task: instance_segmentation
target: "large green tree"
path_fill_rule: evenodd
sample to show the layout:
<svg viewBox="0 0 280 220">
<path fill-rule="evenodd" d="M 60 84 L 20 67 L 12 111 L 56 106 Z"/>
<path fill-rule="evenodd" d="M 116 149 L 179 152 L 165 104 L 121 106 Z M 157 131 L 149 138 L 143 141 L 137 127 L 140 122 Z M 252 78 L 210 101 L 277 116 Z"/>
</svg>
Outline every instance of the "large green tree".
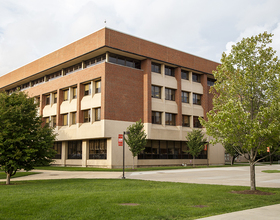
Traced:
<svg viewBox="0 0 280 220">
<path fill-rule="evenodd" d="M 146 134 L 144 130 L 144 125 L 141 120 L 138 121 L 134 124 L 129 126 L 127 130 L 129 131 L 128 137 L 125 140 L 129 147 L 129 149 L 132 153 L 133 159 L 133 170 L 134 168 L 134 157 L 135 157 L 143 150 L 144 150 L 147 143 Z"/>
<path fill-rule="evenodd" d="M 187 134 L 186 138 L 188 142 L 187 143 L 188 148 L 187 153 L 191 154 L 193 157 L 193 167 L 195 167 L 195 157 L 197 157 L 201 152 L 203 150 L 207 140 L 208 139 L 204 138 L 204 135 L 201 130 L 197 129 L 195 129 L 193 130 Z"/>
<path fill-rule="evenodd" d="M 240 155 L 237 151 L 236 148 L 238 148 L 238 146 L 233 146 L 233 144 L 228 143 L 224 143 L 224 145 L 223 145 L 226 151 L 226 153 L 230 155 L 231 157 L 231 165 L 233 165 L 236 157 L 238 157 Z"/>
<path fill-rule="evenodd" d="M 52 129 L 48 125 L 42 126 L 42 118 L 38 114 L 38 104 L 36 103 L 34 98 L 29 98 L 26 93 L 20 92 L 16 92 L 9 95 L 2 91 L 0 94 L 0 165 L 2 170 L 4 170 L 7 175 L 6 184 L 10 184 L 10 177 L 16 174 L 17 171 L 22 169 L 28 171 L 39 165 L 46 165 L 50 163 L 55 153 L 53 149 L 53 143 L 55 139 L 55 135 Z"/>
<path fill-rule="evenodd" d="M 243 39 L 234 46 L 228 55 L 223 52 L 221 63 L 213 73 L 217 81 L 210 91 L 214 94 L 213 105 L 213 110 L 206 114 L 208 120 L 200 119 L 201 123 L 207 130 L 207 134 L 214 137 L 216 142 L 228 143 L 232 145 L 239 154 L 244 156 L 248 161 L 250 165 L 250 180 L 251 190 L 256 190 L 255 171 L 255 164 L 263 158 L 256 159 L 258 152 L 264 151 L 268 146 L 273 146 L 271 153 L 275 152 L 279 146 L 280 138 L 280 89 L 279 72 L 280 64 L 278 59 L 275 55 L 276 52 L 268 45 L 272 42 L 272 34 L 265 33 Z"/>
</svg>

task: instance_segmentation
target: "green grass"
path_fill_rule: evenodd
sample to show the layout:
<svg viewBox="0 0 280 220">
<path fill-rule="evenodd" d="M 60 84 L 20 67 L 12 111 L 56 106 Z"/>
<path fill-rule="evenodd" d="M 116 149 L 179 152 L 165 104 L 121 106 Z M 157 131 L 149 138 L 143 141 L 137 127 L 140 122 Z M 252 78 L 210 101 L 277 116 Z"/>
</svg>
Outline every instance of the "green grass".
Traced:
<svg viewBox="0 0 280 220">
<path fill-rule="evenodd" d="M 25 176 L 36 174 L 40 173 L 38 172 L 18 172 L 13 176 L 10 178 L 15 178 Z M 6 179 L 6 173 L 4 171 L 0 171 L 0 179 Z"/>
<path fill-rule="evenodd" d="M 10 219 L 14 220 L 21 219 L 83 219 L 194 219 L 231 212 L 279 203 L 280 199 L 280 188 L 257 188 L 260 190 L 275 193 L 274 195 L 255 195 L 233 194 L 229 192 L 234 191 L 250 189 L 247 187 L 207 185 L 179 183 L 159 182 L 135 180 L 131 180 L 127 179 L 123 180 L 101 180 L 69 179 L 67 180 L 55 180 L 27 181 L 15 182 L 11 186 L 0 185 L 0 192 L 1 196 L 0 205 L 0 219 Z M 135 203 L 140 204 L 137 206 L 122 206 L 121 203 Z M 193 207 L 195 206 L 207 206 L 203 208 Z"/>
<path fill-rule="evenodd" d="M 280 173 L 280 170 L 264 170 L 261 172 L 270 173 Z"/>
</svg>

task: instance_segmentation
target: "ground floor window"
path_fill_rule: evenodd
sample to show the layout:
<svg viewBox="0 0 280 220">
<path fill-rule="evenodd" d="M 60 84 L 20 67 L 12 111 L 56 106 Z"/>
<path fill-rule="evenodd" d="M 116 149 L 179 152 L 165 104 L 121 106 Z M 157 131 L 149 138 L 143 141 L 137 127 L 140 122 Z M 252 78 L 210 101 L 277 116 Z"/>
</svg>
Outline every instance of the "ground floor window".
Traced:
<svg viewBox="0 0 280 220">
<path fill-rule="evenodd" d="M 187 145 L 186 141 L 177 141 L 157 140 L 148 140 L 147 144 L 144 151 L 143 151 L 138 155 L 138 159 L 193 159 L 192 155 L 191 155 L 186 152 L 187 150 Z M 197 159 L 207 159 L 207 150 L 203 150 L 196 158 Z"/>
<path fill-rule="evenodd" d="M 89 159 L 107 159 L 107 139 L 98 139 L 94 140 L 90 140 L 89 143 Z"/>
<path fill-rule="evenodd" d="M 68 159 L 82 159 L 82 141 L 68 141 Z"/>
<path fill-rule="evenodd" d="M 55 142 L 53 148 L 57 153 L 56 154 L 53 159 L 61 159 L 61 154 L 62 146 L 62 142 Z"/>
</svg>

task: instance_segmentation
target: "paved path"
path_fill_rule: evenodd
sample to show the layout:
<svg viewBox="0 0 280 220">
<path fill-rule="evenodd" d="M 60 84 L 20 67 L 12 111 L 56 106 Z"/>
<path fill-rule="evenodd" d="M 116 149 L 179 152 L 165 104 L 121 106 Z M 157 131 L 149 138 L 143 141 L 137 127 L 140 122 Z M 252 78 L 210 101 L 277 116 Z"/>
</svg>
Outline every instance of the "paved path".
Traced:
<svg viewBox="0 0 280 220">
<path fill-rule="evenodd" d="M 132 172 L 125 174 L 127 179 L 136 179 L 158 181 L 178 182 L 191 183 L 205 184 L 228 185 L 250 186 L 249 175 L 249 169 L 248 165 L 243 167 L 232 167 L 210 168 L 187 169 L 183 170 L 172 170 L 154 171 Z M 36 172 L 42 172 L 39 174 L 15 178 L 10 181 L 34 180 L 55 179 L 85 178 L 86 179 L 120 179 L 122 176 L 122 172 L 107 172 L 65 171 L 32 170 Z M 204 218 L 200 219 L 207 220 L 262 220 L 280 220 L 280 204 L 275 205 L 241 211 Z M 265 166 L 256 166 L 256 183 L 257 187 L 267 187 L 280 188 L 280 173 L 264 173 L 263 170 L 280 170 L 280 165 Z"/>
</svg>

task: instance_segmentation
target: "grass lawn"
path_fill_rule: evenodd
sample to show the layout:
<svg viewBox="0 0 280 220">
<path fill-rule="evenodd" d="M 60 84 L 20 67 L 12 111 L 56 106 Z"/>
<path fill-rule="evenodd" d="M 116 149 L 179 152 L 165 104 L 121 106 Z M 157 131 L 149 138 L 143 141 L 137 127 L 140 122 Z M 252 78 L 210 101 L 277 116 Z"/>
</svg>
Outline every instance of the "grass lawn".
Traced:
<svg viewBox="0 0 280 220">
<path fill-rule="evenodd" d="M 18 172 L 13 176 L 10 178 L 15 178 L 25 176 L 36 174 L 40 173 L 38 172 Z M 0 179 L 6 179 L 6 173 L 4 171 L 0 171 Z"/>
<path fill-rule="evenodd" d="M 270 173 L 280 173 L 280 170 L 264 170 L 261 172 Z"/>
<path fill-rule="evenodd" d="M 280 188 L 257 188 L 260 190 L 275 193 L 274 195 L 256 195 L 232 194 L 231 191 L 248 190 L 250 187 L 205 185 L 180 183 L 158 182 L 124 179 L 126 180 L 103 180 L 69 179 L 67 180 L 53 180 L 31 181 L 14 182 L 12 186 L 0 185 L 0 192 L 1 196 L 0 205 L 0 219 L 49 219 L 138 219 L 193 219 L 257 207 L 280 203 Z M 125 203 L 135 203 L 140 205 L 133 206 L 119 205 Z"/>
</svg>

